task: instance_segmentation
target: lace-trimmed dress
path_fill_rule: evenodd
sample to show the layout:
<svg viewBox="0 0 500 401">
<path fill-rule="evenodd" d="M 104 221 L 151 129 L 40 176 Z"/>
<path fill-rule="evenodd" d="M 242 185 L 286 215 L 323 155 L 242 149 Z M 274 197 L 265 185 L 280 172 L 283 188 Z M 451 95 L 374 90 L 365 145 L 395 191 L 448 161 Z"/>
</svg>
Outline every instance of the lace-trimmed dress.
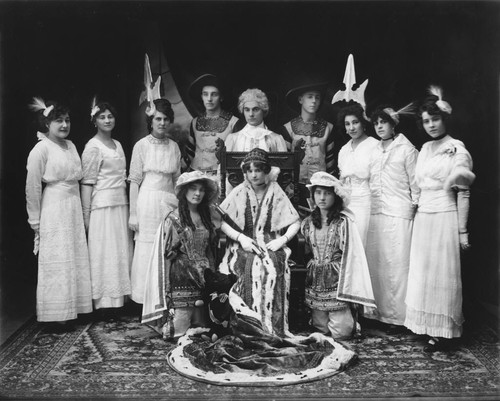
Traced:
<svg viewBox="0 0 500 401">
<path fill-rule="evenodd" d="M 406 300 L 406 317 L 404 325 L 417 334 L 425 334 L 435 337 L 453 338 L 461 336 L 464 319 L 462 312 L 462 288 L 456 188 L 467 190 L 475 177 L 472 171 L 472 158 L 462 142 L 450 137 L 433 151 L 432 146 L 436 144 L 432 141 L 424 144 L 417 160 L 416 171 L 417 184 L 422 189 L 417 212 L 415 216 L 410 255 L 410 262 Z"/>
<path fill-rule="evenodd" d="M 362 240 L 363 245 L 366 246 L 367 233 L 370 216 L 371 203 L 370 200 L 370 191 L 368 179 L 369 177 L 369 166 L 370 154 L 379 142 L 374 137 L 367 137 L 363 142 L 359 143 L 357 147 L 353 150 L 352 143 L 352 139 L 340 149 L 338 162 L 341 180 L 351 188 L 351 199 L 349 205 L 349 209 L 351 209 L 355 216 L 355 222 Z"/>
<path fill-rule="evenodd" d="M 34 229 L 40 228 L 40 236 L 38 266 L 37 305 L 37 320 L 44 322 L 73 320 L 80 313 L 92 313 L 92 302 L 89 259 L 85 233 L 78 181 L 82 176 L 81 162 L 75 146 L 71 141 L 66 140 L 67 150 L 47 138 L 38 142 L 29 154 L 27 162 L 26 197 L 29 224 Z M 46 184 L 42 194 L 42 183 Z"/>
<path fill-rule="evenodd" d="M 164 216 L 177 208 L 177 199 L 174 193 L 174 188 L 180 174 L 181 154 L 178 145 L 173 141 L 167 138 L 161 140 L 149 135 L 136 142 L 134 147 L 130 166 L 129 181 L 139 184 L 139 192 L 137 200 L 137 211 L 138 230 L 135 234 L 135 247 L 131 275 L 132 292 L 131 299 L 138 303 L 143 303 L 145 286 L 145 279 L 152 248 L 156 232 Z"/>
<path fill-rule="evenodd" d="M 133 252 L 132 234 L 128 227 L 129 210 L 126 189 L 126 162 L 124 153 L 120 143 L 113 139 L 115 149 L 111 149 L 96 138 L 92 138 L 87 144 L 82 155 L 83 175 L 82 184 L 89 184 L 93 186 L 88 239 L 94 305 L 96 309 L 123 306 L 125 296 L 131 294 L 130 275 L 130 270 Z"/>
</svg>

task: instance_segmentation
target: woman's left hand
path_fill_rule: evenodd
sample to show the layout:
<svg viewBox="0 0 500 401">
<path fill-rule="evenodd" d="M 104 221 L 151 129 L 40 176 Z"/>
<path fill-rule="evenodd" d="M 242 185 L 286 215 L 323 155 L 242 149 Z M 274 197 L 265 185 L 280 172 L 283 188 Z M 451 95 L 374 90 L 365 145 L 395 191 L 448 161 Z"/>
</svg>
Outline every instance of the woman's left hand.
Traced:
<svg viewBox="0 0 500 401">
<path fill-rule="evenodd" d="M 286 243 L 286 238 L 285 236 L 281 236 L 281 237 L 275 239 L 266 244 L 266 248 L 269 250 L 274 252 L 282 248 Z"/>
<path fill-rule="evenodd" d="M 459 240 L 461 249 L 463 250 L 467 250 L 469 249 L 471 245 L 469 243 L 468 237 L 468 233 L 460 233 L 459 236 Z"/>
</svg>

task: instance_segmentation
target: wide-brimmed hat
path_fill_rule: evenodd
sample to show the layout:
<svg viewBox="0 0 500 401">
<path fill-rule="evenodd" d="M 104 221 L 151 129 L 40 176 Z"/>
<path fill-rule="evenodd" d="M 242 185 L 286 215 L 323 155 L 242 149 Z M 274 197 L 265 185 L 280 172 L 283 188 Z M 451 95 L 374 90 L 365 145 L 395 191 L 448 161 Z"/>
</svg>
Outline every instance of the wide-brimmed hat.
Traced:
<svg viewBox="0 0 500 401">
<path fill-rule="evenodd" d="M 198 102 L 201 101 L 201 94 L 204 86 L 212 86 L 216 87 L 220 92 L 222 96 L 225 89 L 221 87 L 222 83 L 215 75 L 207 73 L 200 76 L 193 81 L 189 87 L 188 92 L 190 98 Z"/>
<path fill-rule="evenodd" d="M 297 98 L 307 92 L 317 91 L 320 92 L 323 101 L 328 83 L 329 82 L 308 81 L 304 81 L 298 86 L 288 91 L 286 95 L 286 100 L 287 104 L 291 109 L 296 110 L 300 110 L 300 105 Z"/>
<path fill-rule="evenodd" d="M 350 201 L 350 191 L 344 187 L 341 181 L 332 175 L 321 171 L 313 174 L 310 179 L 311 183 L 306 185 L 306 186 L 310 192 L 312 202 L 314 203 L 314 197 L 312 192 L 311 194 L 311 189 L 318 186 L 327 187 L 333 187 L 335 194 L 342 198 L 344 208 L 348 205 Z"/>
<path fill-rule="evenodd" d="M 194 169 L 194 171 L 183 173 L 178 179 L 175 188 L 175 193 L 177 197 L 182 187 L 183 187 L 194 182 L 200 181 L 204 183 L 206 188 L 205 197 L 207 197 L 209 203 L 213 202 L 218 198 L 219 194 L 219 188 L 218 184 L 215 179 L 200 171 Z"/>
</svg>

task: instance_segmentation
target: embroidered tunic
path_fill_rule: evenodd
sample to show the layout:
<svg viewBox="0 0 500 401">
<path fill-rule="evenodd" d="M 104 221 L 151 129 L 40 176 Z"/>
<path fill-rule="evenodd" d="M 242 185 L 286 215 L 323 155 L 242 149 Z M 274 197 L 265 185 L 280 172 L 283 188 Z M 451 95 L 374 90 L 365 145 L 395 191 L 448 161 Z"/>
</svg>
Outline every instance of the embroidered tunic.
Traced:
<svg viewBox="0 0 500 401">
<path fill-rule="evenodd" d="M 366 258 L 359 234 L 352 220 L 351 212 L 345 209 L 338 218 L 333 220 L 328 226 L 318 229 L 313 225 L 311 215 L 305 218 L 301 226 L 301 231 L 313 254 L 313 258 L 309 262 L 307 266 L 306 287 L 306 303 L 311 309 L 326 311 L 334 311 L 346 309 L 348 302 L 365 305 L 367 312 L 376 307 Z"/>
<path fill-rule="evenodd" d="M 333 139 L 333 125 L 325 120 L 320 118 L 311 123 L 305 123 L 300 116 L 293 119 L 284 126 L 292 140 L 291 149 L 294 149 L 297 142 L 302 138 L 305 142 L 305 155 L 300 167 L 299 183 L 308 184 L 311 176 L 316 172 L 321 171 L 325 171 L 331 174 L 334 172 L 335 166 L 333 151 L 334 144 Z"/>
<path fill-rule="evenodd" d="M 126 189 L 126 162 L 124 153 L 120 143 L 113 139 L 115 149 L 110 148 L 96 138 L 92 138 L 86 145 L 82 155 L 83 175 L 82 184 L 89 184 L 93 186 L 91 201 L 91 210 L 88 237 L 88 241 L 92 281 L 92 291 L 96 308 L 105 307 L 119 307 L 124 305 L 124 296 L 131 294 L 130 275 L 130 269 L 132 261 L 133 249 L 132 236 L 128 226 L 129 211 Z"/>
<path fill-rule="evenodd" d="M 305 285 L 305 301 L 307 306 L 315 310 L 330 311 L 346 309 L 349 304 L 337 300 L 337 293 L 342 254 L 341 234 L 343 221 L 339 218 L 335 219 L 328 226 L 324 225 L 321 229 L 317 229 L 312 223 L 311 217 L 307 217 L 302 223 L 301 231 L 305 238 L 307 243 L 311 249 L 313 256 L 307 265 L 307 273 Z"/>
<path fill-rule="evenodd" d="M 196 301 L 200 299 L 202 290 L 205 285 L 204 274 L 206 269 L 214 269 L 213 249 L 211 247 L 209 230 L 202 226 L 193 231 L 190 227 L 182 225 L 177 213 L 171 212 L 165 217 L 164 223 L 160 225 L 156 234 L 152 255 L 146 275 L 146 286 L 143 309 L 142 323 L 162 318 L 167 310 L 171 308 L 194 307 Z"/>
<path fill-rule="evenodd" d="M 139 303 L 143 302 L 145 276 L 155 235 L 159 225 L 165 215 L 177 207 L 177 199 L 174 193 L 174 188 L 177 180 L 180 175 L 181 155 L 178 144 L 167 138 L 161 140 L 149 135 L 137 141 L 134 147 L 130 166 L 129 181 L 139 184 L 139 192 L 137 200 L 137 219 L 139 228 L 135 235 L 135 247 L 131 275 L 132 293 L 131 297 L 134 301 Z"/>
<path fill-rule="evenodd" d="M 216 146 L 216 140 L 221 138 L 224 142 L 229 133 L 231 133 L 238 119 L 230 113 L 222 110 L 218 117 L 211 118 L 204 115 L 194 118 L 190 126 L 190 135 L 188 145 L 188 154 L 191 160 L 191 169 L 203 171 L 213 175 L 217 174 L 218 165 L 218 161 L 215 154 Z"/>
<path fill-rule="evenodd" d="M 29 225 L 34 229 L 39 229 L 40 240 L 38 262 L 37 305 L 37 321 L 63 321 L 75 319 L 79 313 L 92 313 L 92 301 L 89 259 L 85 233 L 78 181 L 82 178 L 81 162 L 75 146 L 71 141 L 65 140 L 67 150 L 47 138 L 43 138 L 30 152 L 27 162 L 26 199 Z M 42 182 L 46 184 L 42 195 Z"/>
<path fill-rule="evenodd" d="M 416 172 L 417 183 L 421 190 L 418 209 L 415 217 L 411 247 L 407 294 L 405 300 L 407 307 L 405 325 L 415 333 L 447 338 L 458 337 L 462 334 L 463 317 L 462 310 L 462 290 L 459 233 L 456 195 L 455 188 L 467 190 L 475 177 L 472 171 L 472 158 L 462 142 L 449 137 L 433 151 L 432 146 L 435 142 L 431 141 L 424 144 L 417 160 Z"/>
</svg>

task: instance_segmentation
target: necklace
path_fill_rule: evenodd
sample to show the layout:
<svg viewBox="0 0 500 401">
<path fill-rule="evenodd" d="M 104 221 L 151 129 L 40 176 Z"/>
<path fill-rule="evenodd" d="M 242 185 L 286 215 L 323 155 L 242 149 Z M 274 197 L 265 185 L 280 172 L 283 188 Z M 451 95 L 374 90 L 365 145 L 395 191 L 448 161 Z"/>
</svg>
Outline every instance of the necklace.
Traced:
<svg viewBox="0 0 500 401">
<path fill-rule="evenodd" d="M 443 134 L 432 138 L 433 141 L 437 141 L 444 138 L 447 134 L 445 133 Z"/>
</svg>

